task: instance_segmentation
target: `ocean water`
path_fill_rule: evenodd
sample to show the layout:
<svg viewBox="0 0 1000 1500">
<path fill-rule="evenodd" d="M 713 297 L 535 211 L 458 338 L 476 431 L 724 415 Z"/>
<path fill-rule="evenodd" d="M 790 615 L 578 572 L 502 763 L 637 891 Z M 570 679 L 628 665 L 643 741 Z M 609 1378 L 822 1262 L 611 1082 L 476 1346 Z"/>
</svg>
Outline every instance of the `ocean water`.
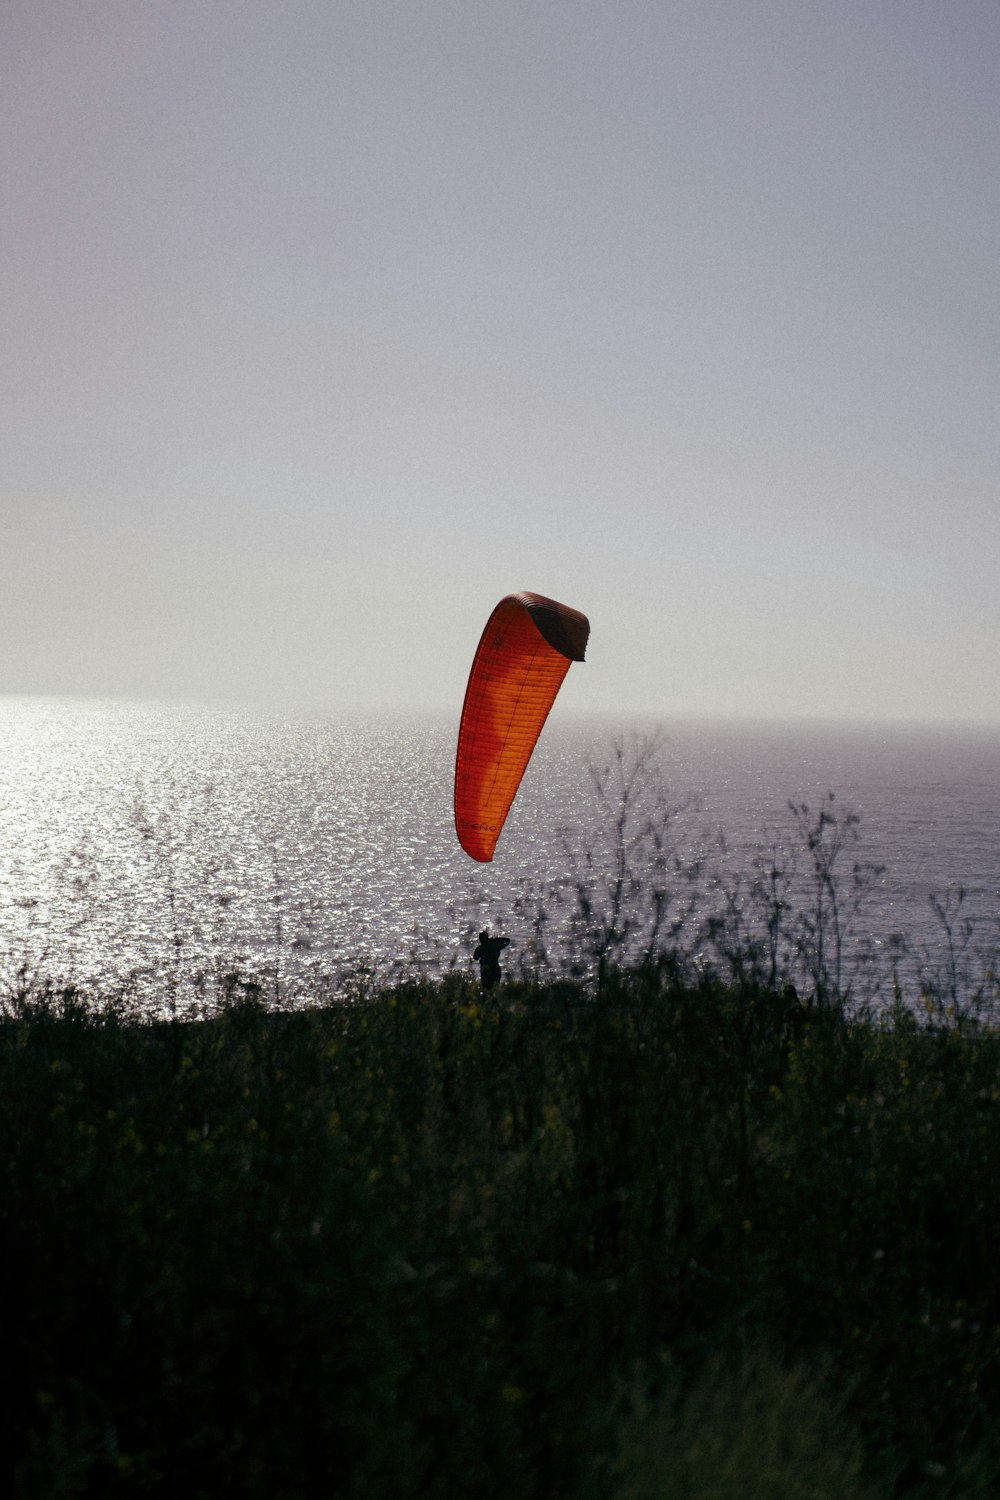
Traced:
<svg viewBox="0 0 1000 1500">
<path fill-rule="evenodd" d="M 192 976 L 226 972 L 269 973 L 289 992 L 306 975 L 470 968 L 472 935 L 482 924 L 502 927 L 512 937 L 511 955 L 537 952 L 535 913 L 546 910 L 550 966 L 566 963 L 570 917 L 575 883 L 605 888 L 615 866 L 607 831 L 619 804 L 613 787 L 602 811 L 593 774 L 616 763 L 617 743 L 627 772 L 643 739 L 655 748 L 630 808 L 641 819 L 649 798 L 664 794 L 672 806 L 669 882 L 680 914 L 696 886 L 701 906 L 682 934 L 693 943 L 707 903 L 724 900 L 753 917 L 748 892 L 754 869 L 795 858 L 795 899 L 808 904 L 810 860 L 788 804 L 808 805 L 807 827 L 823 806 L 859 817 L 837 864 L 852 954 L 864 950 L 913 972 L 947 954 L 948 935 L 931 901 L 949 912 L 953 937 L 969 935 L 969 952 L 995 948 L 1000 910 L 1000 727 L 976 729 L 665 720 L 660 725 L 551 717 L 490 866 L 476 865 L 458 847 L 450 816 L 456 722 L 443 716 L 307 715 L 215 706 L 72 699 L 0 698 L 0 950 L 8 969 L 106 985 L 126 975 L 155 992 L 165 981 L 191 991 Z M 854 864 L 864 867 L 856 911 L 852 894 Z"/>
</svg>

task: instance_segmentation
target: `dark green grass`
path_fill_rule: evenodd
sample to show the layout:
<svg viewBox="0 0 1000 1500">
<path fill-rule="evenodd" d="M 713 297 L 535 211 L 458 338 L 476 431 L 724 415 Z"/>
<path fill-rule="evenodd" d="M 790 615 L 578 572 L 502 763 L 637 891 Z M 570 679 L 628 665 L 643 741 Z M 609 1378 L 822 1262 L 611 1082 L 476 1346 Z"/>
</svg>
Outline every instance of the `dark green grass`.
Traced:
<svg viewBox="0 0 1000 1500">
<path fill-rule="evenodd" d="M 200 1022 L 139 1024 L 85 1008 L 72 993 L 35 993 L 0 1028 L 0 1228 L 4 1258 L 0 1492 L 14 1496 L 479 1497 L 989 1495 L 1000 1464 L 1000 1036 L 987 1029 L 921 1028 L 901 1009 L 885 1023 L 792 1004 L 768 987 L 675 982 L 667 965 L 608 976 L 596 1002 L 573 987 L 507 986 L 493 1005 L 463 982 L 401 986 L 363 1001 L 274 1014 L 247 1002 Z"/>
</svg>

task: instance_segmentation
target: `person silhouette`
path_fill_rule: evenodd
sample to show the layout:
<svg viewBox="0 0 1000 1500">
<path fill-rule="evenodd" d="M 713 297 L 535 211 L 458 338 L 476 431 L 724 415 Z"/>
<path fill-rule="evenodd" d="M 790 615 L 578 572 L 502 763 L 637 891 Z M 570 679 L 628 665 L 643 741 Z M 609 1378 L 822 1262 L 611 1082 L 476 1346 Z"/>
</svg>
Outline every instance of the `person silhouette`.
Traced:
<svg viewBox="0 0 1000 1500">
<path fill-rule="evenodd" d="M 479 933 L 479 942 L 472 957 L 480 963 L 482 989 L 486 991 L 499 982 L 502 976 L 499 960 L 500 953 L 511 941 L 506 937 L 491 937 L 487 930 Z"/>
</svg>

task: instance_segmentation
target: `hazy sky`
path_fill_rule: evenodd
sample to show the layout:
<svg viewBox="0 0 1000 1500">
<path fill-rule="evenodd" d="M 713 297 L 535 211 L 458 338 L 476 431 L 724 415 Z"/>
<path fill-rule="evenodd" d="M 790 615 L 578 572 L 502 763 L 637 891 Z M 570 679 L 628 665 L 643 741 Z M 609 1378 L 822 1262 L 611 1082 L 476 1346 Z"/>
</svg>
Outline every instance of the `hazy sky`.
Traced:
<svg viewBox="0 0 1000 1500">
<path fill-rule="evenodd" d="M 1000 4 L 995 0 L 102 0 L 5 0 L 0 10 L 0 691 L 458 706 L 484 618 L 504 592 L 533 588 L 586 611 L 593 622 L 588 664 L 569 673 L 562 710 L 1000 719 Z"/>
</svg>

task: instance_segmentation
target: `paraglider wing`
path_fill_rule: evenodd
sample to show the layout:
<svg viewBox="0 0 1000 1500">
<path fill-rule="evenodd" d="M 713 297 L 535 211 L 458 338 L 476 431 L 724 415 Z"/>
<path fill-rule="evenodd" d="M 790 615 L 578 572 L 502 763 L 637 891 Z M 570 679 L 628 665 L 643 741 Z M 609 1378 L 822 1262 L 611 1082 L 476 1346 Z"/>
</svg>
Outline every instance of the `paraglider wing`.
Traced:
<svg viewBox="0 0 1000 1500">
<path fill-rule="evenodd" d="M 475 654 L 467 687 L 457 746 L 454 801 L 456 831 L 463 850 L 479 862 L 491 862 L 498 838 L 542 728 L 571 662 L 583 661 L 590 628 L 587 618 L 577 611 L 535 593 L 521 592 L 503 597 L 490 616 Z"/>
</svg>

